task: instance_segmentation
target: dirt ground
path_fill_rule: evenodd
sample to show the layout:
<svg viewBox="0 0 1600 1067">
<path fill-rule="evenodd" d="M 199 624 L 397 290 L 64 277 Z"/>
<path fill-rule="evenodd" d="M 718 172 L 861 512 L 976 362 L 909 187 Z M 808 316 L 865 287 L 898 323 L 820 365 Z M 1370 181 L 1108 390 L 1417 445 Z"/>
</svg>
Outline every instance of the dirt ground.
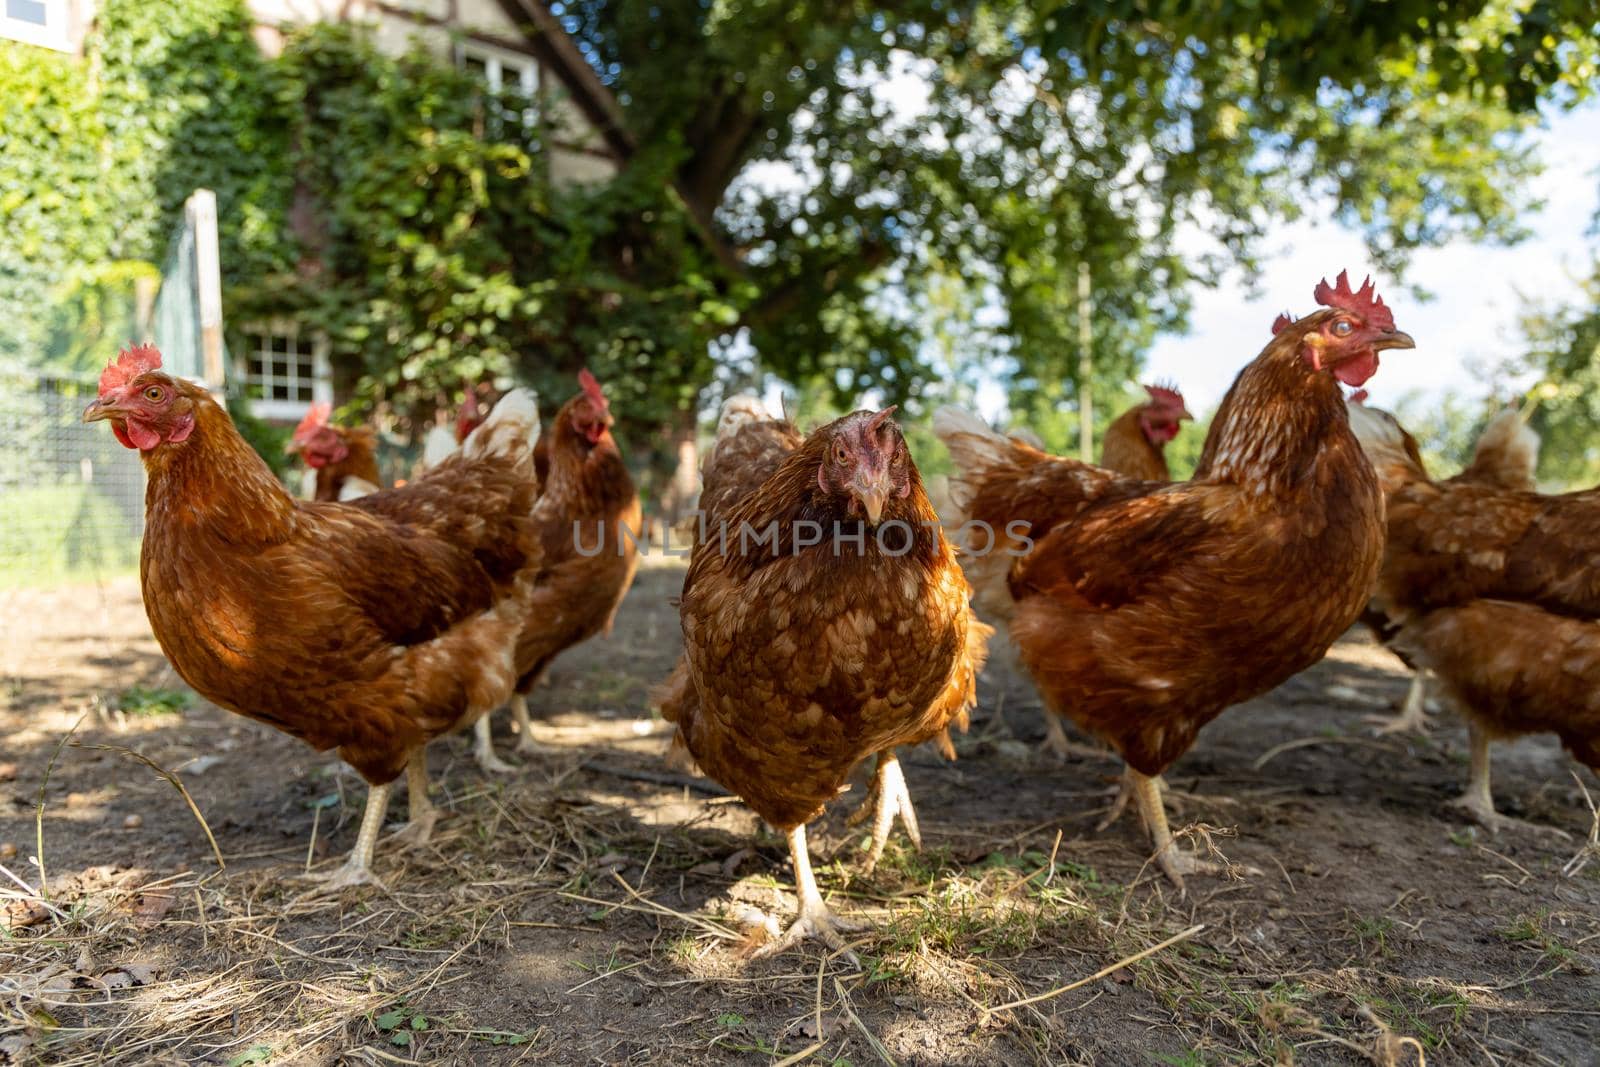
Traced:
<svg viewBox="0 0 1600 1067">
<path fill-rule="evenodd" d="M 1038 753 L 1038 699 L 998 649 L 957 764 L 922 749 L 905 757 L 927 847 L 912 854 L 901 833 L 872 877 L 860 874 L 861 834 L 843 825 L 865 777 L 814 831 L 819 878 L 842 914 L 871 921 L 854 967 L 817 949 L 751 962 L 749 921 L 793 907 L 785 847 L 736 802 L 662 764 L 666 736 L 647 699 L 676 656 L 678 566 L 649 560 L 620 614 L 615 635 L 567 653 L 532 700 L 541 752 L 510 777 L 486 779 L 462 736 L 436 744 L 429 762 L 444 818 L 428 847 L 408 853 L 380 844 L 376 871 L 386 884 L 329 897 L 296 876 L 337 860 L 353 841 L 365 787 L 332 757 L 199 702 L 174 711 L 149 706 L 178 684 L 148 632 L 134 581 L 1 595 L 5 697 L 0 724 L 0 1063 L 701 1063 L 705 1062 L 1210 1064 L 1215 1063 L 1600 1064 L 1600 858 L 1570 877 L 1562 872 L 1590 833 L 1591 817 L 1569 761 L 1550 737 L 1495 747 L 1495 790 L 1500 809 L 1538 825 L 1487 835 L 1444 806 L 1465 781 L 1465 728 L 1440 713 L 1428 738 L 1376 738 L 1364 717 L 1399 705 L 1409 678 L 1399 663 L 1354 630 L 1320 666 L 1214 722 L 1170 775 L 1177 824 L 1202 825 L 1229 860 L 1262 873 L 1194 879 L 1183 897 L 1154 875 L 1135 819 L 1096 833 L 1118 765 L 1091 753 L 1064 763 Z M 225 871 L 184 796 L 154 768 L 176 773 L 214 837 Z M 501 754 L 512 759 L 509 725 L 495 721 Z M 50 900 L 36 897 L 42 857 Z"/>
</svg>

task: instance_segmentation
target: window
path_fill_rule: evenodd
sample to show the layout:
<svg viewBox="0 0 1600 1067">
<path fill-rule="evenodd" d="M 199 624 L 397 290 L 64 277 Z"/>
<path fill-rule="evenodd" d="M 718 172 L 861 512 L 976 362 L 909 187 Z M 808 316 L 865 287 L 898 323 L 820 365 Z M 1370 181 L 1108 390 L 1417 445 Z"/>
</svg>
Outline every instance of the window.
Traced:
<svg viewBox="0 0 1600 1067">
<path fill-rule="evenodd" d="M 241 369 L 245 385 L 245 393 L 255 414 L 266 418 L 287 420 L 300 418 L 314 401 L 332 401 L 331 377 L 324 338 L 304 336 L 293 324 L 275 323 L 263 327 L 249 328 L 243 331 L 246 347 Z"/>
<path fill-rule="evenodd" d="M 538 64 L 532 57 L 507 50 L 475 43 L 463 43 L 459 46 L 458 64 L 462 69 L 479 77 L 493 90 L 519 90 L 528 97 L 533 97 L 538 87 Z"/>
<path fill-rule="evenodd" d="M 0 0 L 0 37 L 61 51 L 70 51 L 69 26 L 72 5 L 71 0 Z"/>
<path fill-rule="evenodd" d="M 530 102 L 534 99 L 539 82 L 539 66 L 531 56 L 475 43 L 462 43 L 458 48 L 458 66 L 478 78 L 495 94 L 518 94 Z M 493 117 L 502 121 L 515 121 L 519 109 L 501 101 L 490 113 Z M 520 108 L 520 120 L 526 127 L 537 123 L 537 113 L 532 106 Z"/>
<path fill-rule="evenodd" d="M 45 3 L 40 0 L 5 0 L 5 18 L 44 27 L 48 25 L 47 10 Z"/>
</svg>

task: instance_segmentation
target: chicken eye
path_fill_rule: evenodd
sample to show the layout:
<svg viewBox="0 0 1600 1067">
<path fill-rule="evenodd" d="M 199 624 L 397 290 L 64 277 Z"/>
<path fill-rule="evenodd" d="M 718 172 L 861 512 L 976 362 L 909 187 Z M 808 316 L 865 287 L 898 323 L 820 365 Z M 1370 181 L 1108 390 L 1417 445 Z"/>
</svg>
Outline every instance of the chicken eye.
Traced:
<svg viewBox="0 0 1600 1067">
<path fill-rule="evenodd" d="M 835 445 L 835 454 L 836 462 L 843 464 L 847 463 L 849 458 L 849 452 L 843 442 Z"/>
<path fill-rule="evenodd" d="M 164 395 L 162 389 L 158 386 L 151 386 L 146 388 L 143 393 L 144 398 L 153 403 L 160 402 Z"/>
<path fill-rule="evenodd" d="M 1346 320 L 1339 320 L 1332 325 L 1332 332 L 1339 336 L 1347 336 L 1352 332 L 1353 328 L 1352 324 Z"/>
</svg>

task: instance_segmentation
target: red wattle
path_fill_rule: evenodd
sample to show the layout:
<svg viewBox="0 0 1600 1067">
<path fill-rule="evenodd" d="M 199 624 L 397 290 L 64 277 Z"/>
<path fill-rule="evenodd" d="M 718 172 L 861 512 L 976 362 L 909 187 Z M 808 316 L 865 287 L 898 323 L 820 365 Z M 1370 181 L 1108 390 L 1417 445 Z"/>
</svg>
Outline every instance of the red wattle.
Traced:
<svg viewBox="0 0 1600 1067">
<path fill-rule="evenodd" d="M 1377 372 L 1379 365 L 1379 358 L 1376 350 L 1369 349 L 1334 368 L 1333 373 L 1338 380 L 1349 386 L 1360 387 Z"/>
<path fill-rule="evenodd" d="M 142 451 L 153 449 L 161 443 L 161 437 L 155 430 L 130 418 L 125 421 L 127 435 L 134 445 Z"/>
</svg>

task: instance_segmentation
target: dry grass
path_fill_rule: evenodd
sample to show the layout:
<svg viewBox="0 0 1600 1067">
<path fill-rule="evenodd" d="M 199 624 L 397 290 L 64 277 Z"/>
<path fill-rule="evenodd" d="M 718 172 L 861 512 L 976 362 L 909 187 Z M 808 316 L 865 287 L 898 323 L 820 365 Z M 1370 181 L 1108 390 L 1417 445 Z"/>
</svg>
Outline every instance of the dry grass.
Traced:
<svg viewBox="0 0 1600 1067">
<path fill-rule="evenodd" d="M 1146 1023 L 1175 1032 L 1188 1051 L 1166 1062 L 1321 1062 L 1335 1047 L 1381 1065 L 1413 1065 L 1462 1038 L 1469 1009 L 1502 1010 L 1504 991 L 1409 979 L 1388 967 L 1405 901 L 1389 916 L 1345 916 L 1347 966 L 1292 975 L 1256 956 L 1248 932 L 1191 919 L 1216 912 L 1205 899 L 1174 898 L 1156 882 L 1135 890 L 1061 855 L 1059 831 L 1048 851 L 1015 846 L 974 855 L 957 834 L 919 855 L 893 849 L 871 880 L 852 876 L 853 841 L 832 842 L 843 854 L 823 872 L 840 908 L 877 926 L 855 943 L 859 969 L 818 952 L 750 965 L 763 911 L 781 915 L 793 904 L 781 862 L 741 879 L 723 873 L 726 839 L 690 828 L 647 827 L 620 809 L 588 802 L 557 775 L 550 781 L 460 794 L 434 843 L 418 853 L 381 852 L 386 891 L 362 890 L 331 898 L 294 879 L 296 846 L 216 872 L 159 877 L 142 870 L 93 869 L 55 880 L 49 898 L 10 868 L 0 895 L 16 928 L 0 937 L 0 1056 L 69 1065 L 161 1059 L 242 1064 L 349 1056 L 375 1063 L 492 1056 L 507 1062 L 558 1053 L 551 1025 L 531 1017 L 515 1025 L 474 1019 L 472 988 L 484 962 L 534 930 L 567 935 L 575 948 L 561 999 L 593 1013 L 597 1031 L 580 1058 L 625 1059 L 633 1047 L 623 1034 L 610 1043 L 601 1023 L 620 1005 L 659 997 L 668 1007 L 710 1000 L 718 1010 L 662 1020 L 649 1037 L 652 1056 L 689 1060 L 718 1055 L 787 1062 L 899 1062 L 919 1019 L 949 1038 L 954 1059 L 1089 1062 L 1071 1017 L 1102 1000 L 1141 990 L 1167 1013 Z M 1521 984 L 1568 967 L 1549 915 L 1507 933 L 1545 949 Z M 781 1026 L 771 1026 L 772 1004 L 795 1006 Z"/>
<path fill-rule="evenodd" d="M 1385 1066 L 1570 1063 L 1600 1025 L 1599 814 L 1583 850 L 1453 831 L 1425 797 L 1411 808 L 1311 792 L 1363 772 L 1372 782 L 1433 772 L 1440 797 L 1457 789 L 1460 768 L 1435 744 L 1297 743 L 1329 709 L 1321 689 L 1285 687 L 1269 734 L 1256 719 L 1220 720 L 1202 743 L 1214 766 L 1172 778 L 1185 844 L 1253 860 L 1263 876 L 1195 879 L 1182 897 L 1153 872 L 1130 825 L 1090 835 L 1114 763 L 1050 764 L 993 722 L 978 722 L 955 767 L 906 755 L 928 844 L 915 854 L 897 836 L 872 876 L 860 875 L 860 838 L 832 811 L 812 835 L 819 879 L 842 915 L 874 924 L 852 944 L 859 966 L 815 947 L 766 961 L 748 955 L 795 906 L 785 851 L 737 802 L 661 766 L 659 738 L 593 707 L 631 709 L 662 664 L 622 673 L 608 647 L 569 670 L 593 704 L 562 695 L 577 712 L 538 724 L 550 753 L 510 780 L 485 781 L 463 756 L 434 760 L 442 822 L 428 847 L 408 852 L 380 843 L 377 871 L 387 884 L 329 897 L 298 876 L 348 847 L 364 793 L 358 782 L 262 768 L 292 747 L 250 726 L 227 755 L 241 781 L 189 775 L 183 761 L 217 753 L 238 723 L 202 706 L 153 722 L 92 717 L 73 735 L 78 703 L 54 697 L 54 719 L 29 711 L 33 760 L 55 772 L 16 790 L 19 856 L 0 855 L 0 1063 L 698 1063 L 1377 1064 Z M 106 821 L 142 810 L 150 856 L 82 814 L 106 790 Z M 629 616 L 641 648 L 672 620 L 665 606 L 658 619 Z M 607 668 L 615 676 L 602 703 L 586 680 Z M 242 802 L 221 802 L 250 773 L 258 780 Z M 110 854 L 123 866 L 86 867 L 87 857 Z"/>
</svg>

